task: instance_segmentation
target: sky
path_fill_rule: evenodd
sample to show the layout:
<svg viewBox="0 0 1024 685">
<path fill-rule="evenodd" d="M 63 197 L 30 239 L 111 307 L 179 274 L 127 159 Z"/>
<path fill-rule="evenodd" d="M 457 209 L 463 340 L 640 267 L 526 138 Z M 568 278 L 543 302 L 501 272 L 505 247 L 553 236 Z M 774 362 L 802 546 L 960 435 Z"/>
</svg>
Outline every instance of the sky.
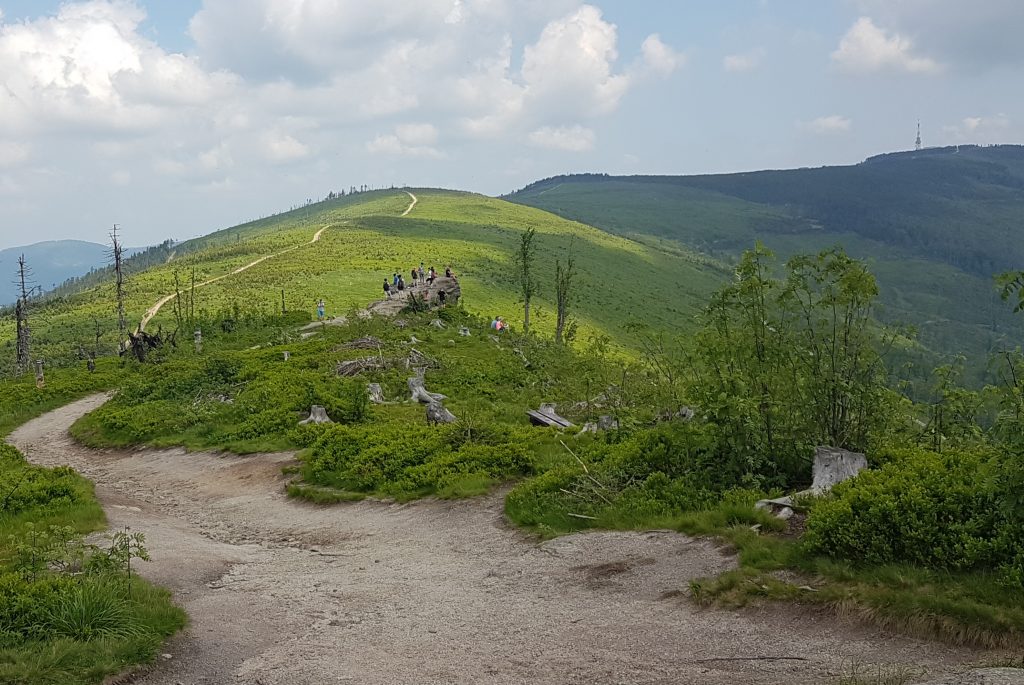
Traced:
<svg viewBox="0 0 1024 685">
<path fill-rule="evenodd" d="M 576 172 L 687 174 L 856 163 L 873 154 L 912 148 L 919 118 L 925 145 L 1024 143 L 1024 1 L 1009 0 L 542 0 L 0 0 L 0 248 L 68 237 L 102 243 L 115 222 L 130 246 L 191 237 L 273 213 L 354 185 L 446 187 L 497 195 L 556 174 Z"/>
</svg>

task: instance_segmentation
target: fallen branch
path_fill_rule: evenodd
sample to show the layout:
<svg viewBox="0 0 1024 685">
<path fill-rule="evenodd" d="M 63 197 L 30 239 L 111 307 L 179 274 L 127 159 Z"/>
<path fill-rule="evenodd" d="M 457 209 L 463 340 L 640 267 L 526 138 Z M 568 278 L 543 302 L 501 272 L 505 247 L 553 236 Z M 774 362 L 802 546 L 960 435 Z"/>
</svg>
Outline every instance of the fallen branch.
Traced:
<svg viewBox="0 0 1024 685">
<path fill-rule="evenodd" d="M 597 520 L 597 517 L 573 513 L 567 513 L 567 516 L 575 518 L 591 520 Z"/>
</svg>

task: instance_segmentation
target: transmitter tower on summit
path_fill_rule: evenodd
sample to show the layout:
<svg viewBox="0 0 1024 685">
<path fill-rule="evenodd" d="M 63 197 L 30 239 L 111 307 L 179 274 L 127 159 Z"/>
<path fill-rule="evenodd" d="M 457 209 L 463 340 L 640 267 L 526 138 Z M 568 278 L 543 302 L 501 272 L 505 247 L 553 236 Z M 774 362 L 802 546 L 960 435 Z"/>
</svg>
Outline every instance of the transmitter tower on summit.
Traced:
<svg viewBox="0 0 1024 685">
<path fill-rule="evenodd" d="M 917 133 L 915 143 L 915 150 L 918 151 L 922 150 L 923 145 L 922 142 L 921 133 L 920 120 L 918 120 L 917 125 Z"/>
</svg>

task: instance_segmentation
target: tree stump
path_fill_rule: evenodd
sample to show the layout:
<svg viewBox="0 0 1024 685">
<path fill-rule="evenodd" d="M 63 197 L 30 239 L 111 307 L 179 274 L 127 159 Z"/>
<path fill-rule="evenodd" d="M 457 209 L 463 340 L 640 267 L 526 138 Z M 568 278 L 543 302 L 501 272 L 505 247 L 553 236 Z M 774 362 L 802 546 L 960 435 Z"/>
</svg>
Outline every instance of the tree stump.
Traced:
<svg viewBox="0 0 1024 685">
<path fill-rule="evenodd" d="M 377 383 L 370 383 L 367 387 L 368 392 L 371 402 L 375 404 L 382 404 L 385 402 L 381 385 Z"/>
<path fill-rule="evenodd" d="M 445 395 L 438 393 L 433 393 L 426 390 L 424 386 L 424 378 L 419 375 L 408 379 L 408 385 L 411 395 L 411 400 L 426 404 L 447 399 Z"/>
<path fill-rule="evenodd" d="M 300 421 L 298 425 L 334 423 L 328 416 L 324 407 L 317 405 L 313 405 L 311 408 L 310 415 L 307 419 Z"/>
<path fill-rule="evenodd" d="M 433 425 L 454 423 L 458 420 L 450 411 L 446 409 L 440 401 L 431 401 L 426 408 L 426 417 L 428 424 Z"/>
<path fill-rule="evenodd" d="M 819 495 L 830 490 L 833 485 L 855 476 L 863 469 L 867 468 L 867 461 L 864 454 L 852 452 L 842 449 L 823 446 L 817 446 L 815 451 L 812 474 L 812 485 L 810 489 L 813 494 Z"/>
</svg>

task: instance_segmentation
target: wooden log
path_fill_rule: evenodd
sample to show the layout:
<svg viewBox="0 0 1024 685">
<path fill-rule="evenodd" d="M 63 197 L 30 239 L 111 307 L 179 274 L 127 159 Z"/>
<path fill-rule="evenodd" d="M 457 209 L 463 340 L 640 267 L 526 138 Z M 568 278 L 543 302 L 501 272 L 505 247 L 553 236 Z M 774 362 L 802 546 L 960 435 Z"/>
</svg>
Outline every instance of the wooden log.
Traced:
<svg viewBox="0 0 1024 685">
<path fill-rule="evenodd" d="M 557 414 L 554 404 L 547 403 L 541 404 L 539 410 L 527 410 L 527 414 L 530 418 L 531 422 L 537 425 L 562 428 L 575 426 L 572 422 Z"/>
</svg>

